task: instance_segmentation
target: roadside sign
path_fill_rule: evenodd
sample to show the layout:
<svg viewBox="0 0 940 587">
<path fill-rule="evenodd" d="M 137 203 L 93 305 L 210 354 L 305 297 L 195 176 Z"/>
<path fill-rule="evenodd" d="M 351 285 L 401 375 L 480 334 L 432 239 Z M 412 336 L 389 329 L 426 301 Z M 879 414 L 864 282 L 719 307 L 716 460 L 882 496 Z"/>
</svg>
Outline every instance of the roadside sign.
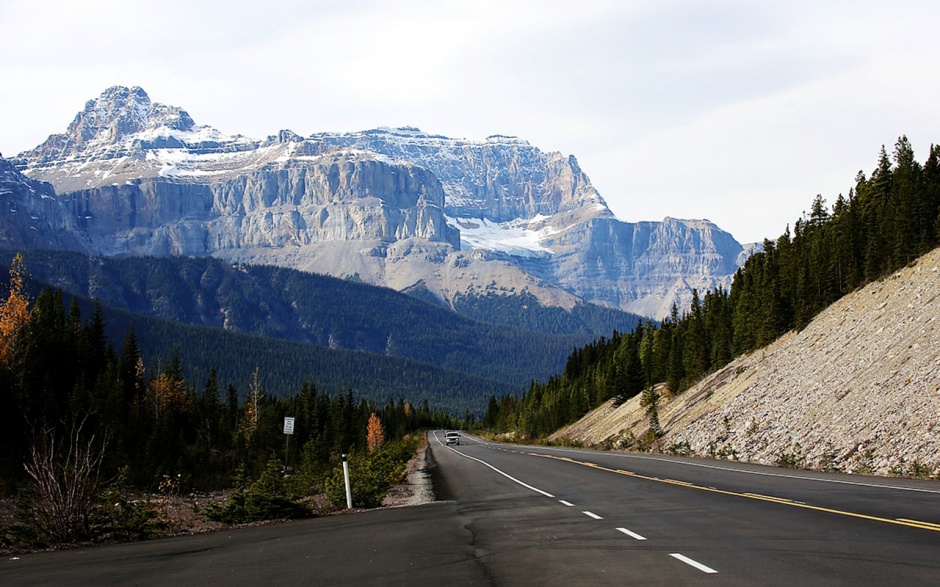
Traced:
<svg viewBox="0 0 940 587">
<path fill-rule="evenodd" d="M 294 432 L 294 425 L 295 417 L 285 417 L 284 422 L 284 426 L 283 433 L 291 436 Z"/>
</svg>

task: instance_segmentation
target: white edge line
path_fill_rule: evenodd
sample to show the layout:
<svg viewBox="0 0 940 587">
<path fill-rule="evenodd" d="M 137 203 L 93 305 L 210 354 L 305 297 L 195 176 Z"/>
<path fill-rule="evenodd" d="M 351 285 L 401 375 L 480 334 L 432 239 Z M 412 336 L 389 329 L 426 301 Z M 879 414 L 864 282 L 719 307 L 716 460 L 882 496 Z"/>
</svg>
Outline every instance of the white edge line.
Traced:
<svg viewBox="0 0 940 587">
<path fill-rule="evenodd" d="M 625 528 L 619 527 L 621 528 L 615 528 L 619 531 L 639 541 L 644 541 L 647 539 L 640 535 Z"/>
<path fill-rule="evenodd" d="M 448 448 L 457 454 L 465 458 L 481 463 L 514 482 L 526 488 L 550 498 L 554 498 L 556 496 L 530 485 L 515 478 L 502 471 L 490 464 L 482 460 L 465 454 L 451 447 L 446 447 Z"/>
<path fill-rule="evenodd" d="M 561 504 L 569 507 L 573 507 L 575 505 L 565 500 L 559 500 L 559 504 L 560 502 Z"/>
<path fill-rule="evenodd" d="M 709 567 L 691 559 L 681 554 L 677 553 L 672 553 L 669 555 L 705 573 L 712 574 L 716 574 L 717 571 Z"/>
<path fill-rule="evenodd" d="M 589 511 L 582 511 L 582 513 L 596 520 L 601 520 L 604 519 L 600 516 Z"/>
</svg>

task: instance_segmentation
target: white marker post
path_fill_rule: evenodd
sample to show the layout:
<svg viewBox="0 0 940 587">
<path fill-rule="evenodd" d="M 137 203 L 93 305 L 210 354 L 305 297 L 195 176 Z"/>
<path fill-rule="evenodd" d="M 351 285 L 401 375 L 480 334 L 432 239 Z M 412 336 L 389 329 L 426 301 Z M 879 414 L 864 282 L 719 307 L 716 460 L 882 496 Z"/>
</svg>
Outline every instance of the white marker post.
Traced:
<svg viewBox="0 0 940 587">
<path fill-rule="evenodd" d="M 345 483 L 345 487 L 347 504 L 347 508 L 352 510 L 352 500 L 350 479 L 348 463 L 347 458 L 347 454 L 342 454 L 342 459 Z"/>
<path fill-rule="evenodd" d="M 285 417 L 283 432 L 286 437 L 285 459 L 284 472 L 284 477 L 287 477 L 288 471 L 289 440 L 290 436 L 294 433 L 294 427 L 295 417 Z"/>
</svg>

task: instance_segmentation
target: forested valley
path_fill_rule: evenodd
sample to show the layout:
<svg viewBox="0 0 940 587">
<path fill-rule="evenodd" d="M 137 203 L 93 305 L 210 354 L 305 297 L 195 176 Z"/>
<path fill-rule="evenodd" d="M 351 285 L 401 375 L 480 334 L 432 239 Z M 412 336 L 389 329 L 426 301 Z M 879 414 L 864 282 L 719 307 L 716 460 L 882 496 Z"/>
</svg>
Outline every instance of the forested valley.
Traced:
<svg viewBox="0 0 940 587">
<path fill-rule="evenodd" d="M 815 315 L 839 298 L 910 263 L 940 244 L 940 146 L 931 146 L 926 163 L 918 163 L 907 137 L 900 137 L 891 156 L 882 148 L 877 166 L 869 178 L 861 171 L 847 197 L 839 195 L 830 208 L 820 194 L 813 201 L 809 211 L 774 241 L 765 239 L 762 251 L 752 255 L 735 276 L 729 292 L 721 288 L 694 296 L 690 309 L 680 312 L 677 308 L 659 325 L 644 322 L 631 332 L 618 332 L 576 350 L 568 357 L 564 371 L 542 383 L 533 383 L 523 396 L 491 397 L 482 424 L 493 431 L 514 431 L 530 438 L 542 437 L 583 416 L 592 409 L 613 398 L 619 403 L 639 394 L 650 420 L 650 435 L 661 433 L 656 406 L 661 393 L 677 394 L 740 355 L 761 348 L 788 331 L 805 327 Z"/>
<path fill-rule="evenodd" d="M 456 311 L 381 287 L 278 267 L 231 264 L 215 258 L 163 257 L 98 258 L 67 251 L 31 250 L 21 253 L 32 279 L 62 289 L 64 295 L 99 301 L 112 324 L 120 328 L 111 335 L 119 339 L 131 315 L 140 332 L 145 354 L 169 342 L 164 334 L 171 327 L 148 319 L 209 328 L 213 330 L 173 328 L 187 362 L 205 371 L 209 365 L 199 356 L 210 344 L 187 344 L 183 340 L 191 338 L 234 339 L 228 333 L 263 336 L 264 346 L 299 354 L 317 354 L 300 346 L 280 345 L 278 341 L 289 341 L 339 351 L 358 351 L 355 362 L 363 362 L 361 369 L 340 368 L 346 385 L 366 389 L 350 378 L 353 371 L 369 372 L 381 356 L 400 358 L 477 378 L 483 374 L 489 380 L 520 391 L 533 379 L 545 378 L 561 369 L 570 350 L 615 330 L 631 330 L 641 320 L 633 314 L 583 303 L 570 310 L 544 307 L 529 293 L 462 296 L 455 301 Z M 213 361 L 224 380 L 235 361 L 216 356 Z M 281 369 L 268 369 L 262 376 L 285 378 Z M 319 369 L 316 380 L 333 376 L 330 368 Z M 0 251 L 0 260 L 8 261 L 18 251 Z M 233 346 L 260 346 L 242 337 Z M 479 410 L 493 389 L 480 396 L 484 399 L 470 409 Z M 390 385 L 399 385 L 397 377 L 390 377 Z M 295 390 L 300 382 L 290 381 Z"/>
</svg>

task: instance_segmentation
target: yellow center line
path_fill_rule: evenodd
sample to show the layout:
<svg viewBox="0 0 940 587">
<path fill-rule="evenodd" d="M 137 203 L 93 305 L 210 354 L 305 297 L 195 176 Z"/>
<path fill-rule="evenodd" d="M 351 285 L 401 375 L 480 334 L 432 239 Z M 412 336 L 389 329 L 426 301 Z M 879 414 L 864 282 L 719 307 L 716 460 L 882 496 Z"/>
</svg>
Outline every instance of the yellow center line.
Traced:
<svg viewBox="0 0 940 587">
<path fill-rule="evenodd" d="M 743 496 L 755 499 L 769 501 L 779 502 L 787 504 L 796 503 L 792 500 L 784 498 L 780 498 L 773 496 L 768 496 L 760 494 L 748 493 L 742 493 Z"/>
<path fill-rule="evenodd" d="M 535 453 L 526 453 L 533 456 L 563 461 L 604 471 L 646 480 L 677 485 L 709 492 L 769 502 L 816 511 L 835 514 L 867 520 L 940 532 L 940 524 L 902 518 L 892 519 L 811 505 L 777 497 L 751 493 L 744 493 L 702 486 L 687 482 L 644 475 L 630 471 L 605 467 L 595 463 L 575 460 L 567 457 Z"/>
<path fill-rule="evenodd" d="M 933 523 L 914 520 L 901 518 L 898 518 L 897 521 L 900 522 L 909 523 L 917 525 L 918 527 L 922 527 L 927 529 L 931 529 L 936 531 L 940 531 L 940 524 Z"/>
</svg>

